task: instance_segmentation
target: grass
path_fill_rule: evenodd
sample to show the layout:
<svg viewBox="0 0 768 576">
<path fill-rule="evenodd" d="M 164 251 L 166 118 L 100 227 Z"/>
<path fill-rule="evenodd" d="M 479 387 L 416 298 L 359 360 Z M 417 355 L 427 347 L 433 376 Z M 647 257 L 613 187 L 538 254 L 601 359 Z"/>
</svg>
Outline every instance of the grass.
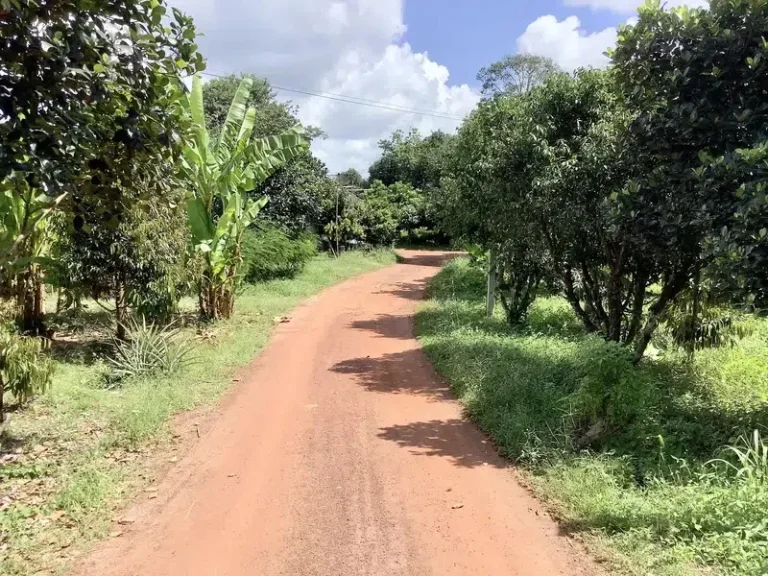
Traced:
<svg viewBox="0 0 768 576">
<path fill-rule="evenodd" d="M 735 346 L 698 351 L 693 361 L 674 349 L 663 351 L 664 333 L 655 341 L 659 355 L 636 368 L 623 350 L 594 336 L 585 336 L 567 304 L 558 297 L 541 298 L 533 305 L 525 327 L 511 330 L 500 313 L 491 318 L 484 317 L 484 274 L 463 258 L 449 264 L 432 282 L 429 300 L 417 315 L 417 332 L 436 369 L 445 376 L 473 419 L 491 436 L 503 455 L 518 462 L 531 489 L 547 502 L 566 530 L 582 537 L 616 574 L 671 576 L 699 574 L 768 575 L 768 486 L 765 451 L 768 420 L 768 320 L 752 319 L 754 331 Z M 606 436 L 589 451 L 577 449 L 575 442 L 606 405 L 609 423 Z M 723 448 L 728 444 L 737 447 L 741 454 Z M 761 430 L 756 444 L 751 431 Z"/>
<path fill-rule="evenodd" d="M 337 282 L 394 262 L 393 252 L 349 252 L 337 260 L 324 256 L 315 257 L 296 278 L 249 286 L 238 299 L 234 317 L 195 334 L 193 327 L 185 330 L 195 338 L 193 363 L 172 376 L 130 380 L 115 389 L 103 385 L 110 368 L 96 354 L 84 353 L 76 345 L 59 358 L 52 389 L 24 409 L 13 414 L 13 420 L 0 445 L 0 574 L 10 576 L 33 574 L 41 570 L 64 573 L 74 552 L 115 529 L 112 521 L 123 503 L 154 477 L 149 461 L 167 452 L 173 443 L 171 424 L 173 415 L 214 404 L 231 385 L 238 369 L 248 364 L 268 342 L 276 318 L 288 313 L 298 302 Z"/>
</svg>

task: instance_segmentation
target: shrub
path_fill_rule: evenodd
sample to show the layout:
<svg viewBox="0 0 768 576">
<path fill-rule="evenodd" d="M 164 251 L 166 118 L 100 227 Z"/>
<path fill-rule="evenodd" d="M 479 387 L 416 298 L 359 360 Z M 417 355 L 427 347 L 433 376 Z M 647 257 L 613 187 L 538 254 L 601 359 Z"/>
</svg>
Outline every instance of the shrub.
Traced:
<svg viewBox="0 0 768 576">
<path fill-rule="evenodd" d="M 44 392 L 50 384 L 54 369 L 53 362 L 42 353 L 43 340 L 35 338 L 22 337 L 7 333 L 0 335 L 0 422 L 4 421 L 2 396 L 6 388 L 19 403 L 24 403 L 35 393 Z"/>
<path fill-rule="evenodd" d="M 307 262 L 317 254 L 317 240 L 314 235 L 307 233 L 300 234 L 293 238 L 277 228 L 270 226 L 263 226 L 256 229 L 250 229 L 244 234 L 242 255 L 244 263 L 243 267 L 245 280 L 249 282 L 257 282 L 280 278 L 290 278 L 302 271 Z"/>
<path fill-rule="evenodd" d="M 181 338 L 179 329 L 170 324 L 163 326 L 149 323 L 142 317 L 142 321 L 132 320 L 125 327 L 127 340 L 114 340 L 114 356 L 109 358 L 115 379 L 134 378 L 160 373 L 171 374 L 190 362 L 192 350 L 190 342 Z"/>
</svg>

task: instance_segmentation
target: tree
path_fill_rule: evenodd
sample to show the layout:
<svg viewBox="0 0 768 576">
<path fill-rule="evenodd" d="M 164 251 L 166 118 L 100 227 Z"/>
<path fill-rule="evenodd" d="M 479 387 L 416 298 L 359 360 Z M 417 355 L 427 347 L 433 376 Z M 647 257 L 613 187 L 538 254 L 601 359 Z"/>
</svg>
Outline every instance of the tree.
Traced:
<svg viewBox="0 0 768 576">
<path fill-rule="evenodd" d="M 375 182 L 365 191 L 361 201 L 355 204 L 353 210 L 355 216 L 354 220 L 362 227 L 364 232 L 363 239 L 374 246 L 392 246 L 396 240 L 398 235 L 399 213 L 398 206 L 394 203 L 389 189 L 380 182 Z"/>
<path fill-rule="evenodd" d="M 87 295 L 97 300 L 109 298 L 115 315 L 118 339 L 124 339 L 129 309 L 132 308 L 148 320 L 165 320 L 176 311 L 179 298 L 190 275 L 187 269 L 189 258 L 189 235 L 184 207 L 184 193 L 180 183 L 169 167 L 162 185 L 158 185 L 157 178 L 145 175 L 146 165 L 137 166 L 131 184 L 119 191 L 125 205 L 120 208 L 117 226 L 110 222 L 111 216 L 97 210 L 90 204 L 81 202 L 76 209 L 87 225 L 73 228 L 61 226 L 52 283 L 70 294 L 74 301 L 78 296 Z M 147 195 L 144 187 L 149 187 L 162 195 Z"/>
<path fill-rule="evenodd" d="M 44 342 L 40 339 L 22 337 L 10 334 L 0 334 L 0 426 L 5 422 L 4 397 L 6 390 L 11 392 L 19 403 L 23 403 L 36 392 L 44 392 L 50 384 L 54 372 L 55 366 L 52 360 L 41 352 Z"/>
<path fill-rule="evenodd" d="M 242 74 L 238 76 L 233 74 L 225 77 L 212 79 L 203 86 L 204 110 L 208 128 L 212 137 L 216 137 L 226 121 L 230 107 L 239 87 L 244 79 L 250 79 L 252 87 L 246 106 L 256 111 L 254 122 L 253 138 L 257 139 L 284 132 L 299 124 L 296 107 L 289 102 L 283 103 L 276 101 L 276 95 L 267 79 L 261 78 L 251 74 Z"/>
<path fill-rule="evenodd" d="M 451 236 L 495 253 L 496 273 L 499 279 L 496 290 L 510 324 L 515 325 L 522 321 L 549 270 L 548 256 L 530 207 L 532 186 L 541 162 L 529 133 L 528 111 L 525 100 L 514 98 L 503 98 L 481 103 L 477 110 L 466 120 L 457 137 L 450 161 L 451 169 L 443 183 L 444 197 L 439 209 L 443 225 Z"/>
<path fill-rule="evenodd" d="M 302 154 L 288 161 L 255 190 L 249 193 L 251 198 L 269 197 L 269 201 L 262 212 L 262 216 L 283 228 L 294 233 L 308 229 L 318 223 L 320 208 L 319 188 L 327 185 L 328 172 L 324 164 L 308 150 Z M 206 121 L 212 137 L 216 138 L 227 117 L 230 105 L 243 79 L 248 78 L 253 86 L 246 106 L 255 110 L 253 140 L 283 132 L 300 125 L 297 107 L 290 103 L 278 102 L 268 80 L 248 74 L 238 76 L 232 75 L 208 81 L 203 87 L 203 98 Z M 310 139 L 322 136 L 323 132 L 317 128 L 309 127 L 306 132 Z"/>
<path fill-rule="evenodd" d="M 52 216 L 65 195 L 53 199 L 28 185 L 25 180 L 18 180 L 14 186 L 8 179 L 0 184 L 0 255 L 0 279 L 3 285 L 3 296 L 16 299 L 16 324 L 22 332 L 40 336 L 46 331 L 43 322 L 44 308 L 43 275 L 43 264 L 48 258 L 54 237 Z"/>
<path fill-rule="evenodd" d="M 262 212 L 262 216 L 286 230 L 296 233 L 307 230 L 320 224 L 323 197 L 327 192 L 327 188 L 333 184 L 328 174 L 328 170 L 324 163 L 307 150 L 279 169 L 254 191 L 250 193 L 250 197 L 265 196 L 270 199 Z"/>
<path fill-rule="evenodd" d="M 397 130 L 390 139 L 382 140 L 379 144 L 383 154 L 369 169 L 371 182 L 378 180 L 387 186 L 391 186 L 399 182 L 420 190 L 423 195 L 423 217 L 420 225 L 432 239 L 442 243 L 447 242 L 440 229 L 441 204 L 443 200 L 442 180 L 448 168 L 448 161 L 455 137 L 439 131 L 434 132 L 424 139 L 417 130 L 413 130 L 407 135 Z"/>
<path fill-rule="evenodd" d="M 173 161 L 179 151 L 179 133 L 184 127 L 179 74 L 193 73 L 204 66 L 194 41 L 195 30 L 191 20 L 176 9 L 166 22 L 165 3 L 154 0 L 85 1 L 81 0 L 13 2 L 0 21 L 0 167 L 0 185 L 4 193 L 28 205 L 30 214 L 41 216 L 33 225 L 36 232 L 49 225 L 44 222 L 64 210 L 75 228 L 86 224 L 74 205 L 84 200 L 116 226 L 121 203 L 120 191 L 130 179 L 128 169 L 140 162 L 161 166 Z M 4 280 L 16 285 L 24 327 L 35 333 L 42 332 L 41 282 L 39 245 L 17 239 L 10 244 L 12 250 L 1 255 L 5 273 L 15 267 L 16 278 Z M 23 199 L 27 197 L 35 198 L 35 208 Z M 27 269 L 19 269 L 18 262 L 26 262 Z"/>
<path fill-rule="evenodd" d="M 766 60 L 768 49 L 763 34 L 768 24 L 768 4 L 746 0 L 712 0 L 709 10 L 683 8 L 669 11 L 652 2 L 641 8 L 637 25 L 622 28 L 612 57 L 623 96 L 637 117 L 630 127 L 637 144 L 636 153 L 647 167 L 633 192 L 640 206 L 652 205 L 657 197 L 665 199 L 665 211 L 639 211 L 638 222 L 647 227 L 654 240 L 653 246 L 669 255 L 664 272 L 670 286 L 685 286 L 703 268 L 719 261 L 735 264 L 745 290 L 759 293 L 765 269 L 768 237 L 768 213 L 766 206 L 766 171 L 765 118 L 768 108 L 764 93 L 768 87 Z M 651 319 L 638 344 L 638 352 L 649 338 L 663 308 L 655 304 L 650 311 Z M 661 300 L 673 299 L 675 290 L 666 291 Z"/>
<path fill-rule="evenodd" d="M 486 99 L 503 95 L 520 95 L 526 93 L 536 86 L 540 85 L 554 74 L 560 71 L 559 67 L 549 58 L 530 54 L 523 53 L 514 55 L 507 55 L 501 60 L 481 69 L 477 76 L 477 80 L 482 83 L 481 92 Z"/>
<path fill-rule="evenodd" d="M 361 189 L 366 187 L 368 183 L 362 175 L 354 168 L 351 168 L 343 172 L 337 174 L 334 178 L 339 185 Z"/>
<path fill-rule="evenodd" d="M 212 140 L 206 128 L 202 85 L 199 77 L 195 76 L 188 104 L 194 123 L 194 139 L 185 146 L 182 168 L 189 190 L 187 205 L 193 244 L 196 250 L 202 254 L 204 269 L 199 288 L 201 317 L 212 320 L 231 317 L 236 291 L 240 282 L 241 248 L 243 233 L 252 223 L 267 201 L 266 196 L 254 201 L 246 194 L 260 185 L 278 168 L 307 149 L 308 139 L 301 131 L 293 130 L 258 140 L 251 140 L 257 110 L 247 107 L 252 80 L 244 77 L 234 97 L 227 117 L 216 140 Z M 223 207 L 219 216 L 216 209 L 217 203 Z"/>
<path fill-rule="evenodd" d="M 407 183 L 415 188 L 426 190 L 439 188 L 445 162 L 452 138 L 453 137 L 440 131 L 434 132 L 424 139 L 416 129 L 406 135 L 401 131 L 394 132 L 390 139 L 386 139 L 379 142 L 379 146 L 382 151 L 382 157 L 374 162 L 369 169 L 371 182 L 378 180 L 387 186 L 391 185 L 397 182 Z"/>
</svg>

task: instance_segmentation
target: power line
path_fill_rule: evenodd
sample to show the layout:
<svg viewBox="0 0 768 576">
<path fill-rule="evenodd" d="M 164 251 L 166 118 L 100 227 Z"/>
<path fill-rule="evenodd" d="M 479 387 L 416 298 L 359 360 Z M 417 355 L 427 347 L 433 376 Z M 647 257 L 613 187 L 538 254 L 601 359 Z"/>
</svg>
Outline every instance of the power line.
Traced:
<svg viewBox="0 0 768 576">
<path fill-rule="evenodd" d="M 386 110 L 451 120 L 458 122 L 464 121 L 462 118 L 445 114 L 435 111 L 429 111 L 403 107 L 373 100 L 340 94 L 333 93 L 302 90 L 280 86 L 270 83 L 271 87 L 277 90 L 295 93 L 310 96 L 324 98 L 329 100 Z M 216 78 L 225 78 L 228 76 L 209 72 L 201 72 L 200 74 Z"/>
</svg>

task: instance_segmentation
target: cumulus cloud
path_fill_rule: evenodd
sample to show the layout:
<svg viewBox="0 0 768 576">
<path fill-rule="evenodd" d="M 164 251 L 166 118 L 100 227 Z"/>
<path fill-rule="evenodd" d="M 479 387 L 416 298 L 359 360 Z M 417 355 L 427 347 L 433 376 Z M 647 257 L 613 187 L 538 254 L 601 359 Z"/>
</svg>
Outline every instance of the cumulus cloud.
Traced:
<svg viewBox="0 0 768 576">
<path fill-rule="evenodd" d="M 565 0 L 565 4 L 571 6 L 578 6 L 589 7 L 596 10 L 609 10 L 616 13 L 625 14 L 630 14 L 636 12 L 637 8 L 643 4 L 645 0 Z M 675 7 L 683 5 L 687 5 L 691 7 L 708 7 L 708 0 L 667 0 L 663 3 L 668 7 Z"/>
<path fill-rule="evenodd" d="M 609 60 L 605 54 L 606 50 L 615 44 L 618 29 L 611 27 L 592 33 L 588 33 L 583 30 L 579 18 L 575 16 L 570 16 L 559 22 L 555 16 L 547 15 L 539 18 L 530 24 L 517 42 L 518 51 L 550 57 L 563 69 L 571 71 L 581 67 L 591 67 L 600 68 L 606 66 Z"/>
<path fill-rule="evenodd" d="M 474 107 L 479 97 L 467 86 L 450 86 L 448 69 L 431 60 L 426 53 L 415 53 L 404 41 L 403 0 L 209 0 L 171 0 L 172 4 L 193 16 L 203 37 L 199 39 L 201 51 L 207 57 L 209 71 L 215 73 L 249 72 L 268 78 L 274 85 L 306 91 L 340 94 L 403 108 L 433 111 L 444 116 L 463 117 Z M 321 127 L 329 137 L 314 143 L 314 150 L 334 172 L 353 166 L 364 173 L 378 154 L 377 142 L 395 130 L 414 126 L 425 132 L 435 129 L 454 131 L 460 122 L 445 118 L 434 118 L 282 92 L 280 98 L 290 98 L 300 106 L 300 117 L 303 122 Z"/>
</svg>

